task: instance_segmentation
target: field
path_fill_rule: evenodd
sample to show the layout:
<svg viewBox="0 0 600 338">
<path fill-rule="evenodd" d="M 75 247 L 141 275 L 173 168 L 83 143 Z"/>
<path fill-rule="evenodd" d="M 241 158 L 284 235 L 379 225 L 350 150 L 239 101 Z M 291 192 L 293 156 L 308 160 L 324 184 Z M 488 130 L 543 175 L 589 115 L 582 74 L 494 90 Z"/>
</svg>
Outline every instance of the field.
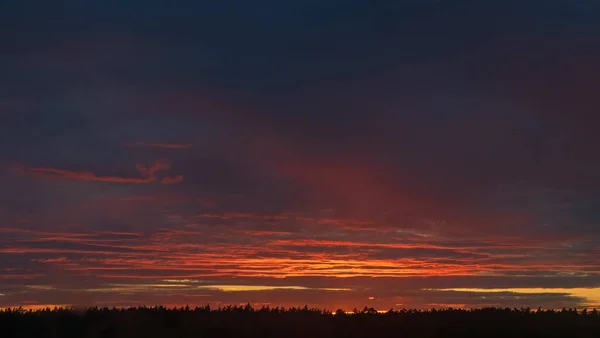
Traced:
<svg viewBox="0 0 600 338">
<path fill-rule="evenodd" d="M 423 311 L 411 310 L 391 311 L 382 314 L 369 307 L 349 314 L 339 310 L 334 313 L 317 309 L 301 308 L 268 308 L 254 309 L 249 306 L 214 309 L 207 307 L 168 309 L 160 306 L 123 309 L 93 308 L 83 311 L 67 309 L 50 309 L 33 311 L 18 309 L 8 309 L 0 312 L 0 338 L 23 337 L 89 338 L 186 337 L 300 337 L 307 338 L 330 337 L 401 337 L 405 338 L 458 337 L 600 337 L 600 313 L 596 311 L 578 311 L 574 309 L 533 311 L 529 309 L 501 309 L 491 308 L 471 310 L 448 309 Z"/>
</svg>

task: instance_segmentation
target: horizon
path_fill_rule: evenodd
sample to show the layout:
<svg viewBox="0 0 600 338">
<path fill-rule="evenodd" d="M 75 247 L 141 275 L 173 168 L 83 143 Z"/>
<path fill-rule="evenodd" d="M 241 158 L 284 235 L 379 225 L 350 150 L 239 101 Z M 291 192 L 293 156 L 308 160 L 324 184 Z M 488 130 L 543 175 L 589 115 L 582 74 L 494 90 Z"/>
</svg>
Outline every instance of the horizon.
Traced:
<svg viewBox="0 0 600 338">
<path fill-rule="evenodd" d="M 600 137 L 595 122 L 600 106 L 600 1 L 458 0 L 184 1 L 147 0 L 143 4 L 113 0 L 73 1 L 9 0 L 0 2 L 1 67 L 0 92 L 0 308 L 57 305 L 126 307 L 154 304 L 264 304 L 350 310 L 367 306 L 380 310 L 403 308 L 600 308 Z"/>
<path fill-rule="evenodd" d="M 436 311 L 440 312 L 449 311 L 462 311 L 469 312 L 473 311 L 500 310 L 523 311 L 532 313 L 539 312 L 573 312 L 594 314 L 598 312 L 598 308 L 578 308 L 574 307 L 570 308 L 556 308 L 506 307 L 502 308 L 496 307 L 449 307 L 411 308 L 402 308 L 376 309 L 367 305 L 349 310 L 340 308 L 334 309 L 308 307 L 308 305 L 283 307 L 284 306 L 272 306 L 259 303 L 254 305 L 249 303 L 241 303 L 239 304 L 223 304 L 216 306 L 211 306 L 210 304 L 200 305 L 181 304 L 177 305 L 149 305 L 127 306 L 99 306 L 73 307 L 68 304 L 44 304 L 38 305 L 0 308 L 0 312 L 17 312 L 21 311 L 30 312 L 61 311 L 68 311 L 78 313 L 90 311 L 111 310 L 138 310 L 142 309 L 174 311 L 200 311 L 222 312 L 233 311 L 237 309 L 242 309 L 255 312 L 264 311 L 276 311 L 285 312 L 304 311 L 319 312 L 325 315 L 337 315 L 340 310 L 346 315 L 370 313 L 376 312 L 378 314 L 411 312 L 415 311 L 420 312 L 429 312 Z"/>
</svg>

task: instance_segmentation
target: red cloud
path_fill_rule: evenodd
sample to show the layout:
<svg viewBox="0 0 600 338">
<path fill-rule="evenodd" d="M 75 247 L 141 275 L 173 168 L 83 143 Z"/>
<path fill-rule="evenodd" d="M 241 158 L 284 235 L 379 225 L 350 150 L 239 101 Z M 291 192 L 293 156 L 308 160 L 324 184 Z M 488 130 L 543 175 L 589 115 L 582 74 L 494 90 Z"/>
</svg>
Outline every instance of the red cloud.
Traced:
<svg viewBox="0 0 600 338">
<path fill-rule="evenodd" d="M 162 178 L 157 178 L 156 173 L 160 171 L 165 171 L 170 169 L 169 163 L 165 161 L 156 161 L 155 163 L 149 166 L 137 163 L 136 168 L 142 177 L 101 176 L 91 172 L 75 171 L 61 169 L 42 167 L 17 167 L 17 170 L 20 171 L 37 176 L 75 180 L 80 180 L 106 182 L 142 184 L 149 183 L 157 181 L 163 184 L 169 184 L 181 182 L 184 179 L 182 175 L 171 177 L 167 176 Z"/>
<path fill-rule="evenodd" d="M 183 179 L 183 175 L 176 175 L 178 176 L 170 177 L 164 177 L 159 181 L 163 184 L 169 184 L 178 183 L 182 181 Z"/>
</svg>

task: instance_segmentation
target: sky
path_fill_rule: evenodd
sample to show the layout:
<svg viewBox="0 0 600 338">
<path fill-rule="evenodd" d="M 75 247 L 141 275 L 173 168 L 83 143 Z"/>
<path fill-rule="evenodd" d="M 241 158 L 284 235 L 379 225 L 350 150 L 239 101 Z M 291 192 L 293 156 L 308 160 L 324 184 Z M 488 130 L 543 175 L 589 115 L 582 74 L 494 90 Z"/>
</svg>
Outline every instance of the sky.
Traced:
<svg viewBox="0 0 600 338">
<path fill-rule="evenodd" d="M 223 1 L 3 0 L 0 6 L 0 307 L 183 305 L 311 306 L 333 310 L 369 306 L 379 309 L 462 307 L 600 307 L 600 142 L 595 122 L 600 106 L 600 2 L 593 0 L 383 0 Z"/>
</svg>

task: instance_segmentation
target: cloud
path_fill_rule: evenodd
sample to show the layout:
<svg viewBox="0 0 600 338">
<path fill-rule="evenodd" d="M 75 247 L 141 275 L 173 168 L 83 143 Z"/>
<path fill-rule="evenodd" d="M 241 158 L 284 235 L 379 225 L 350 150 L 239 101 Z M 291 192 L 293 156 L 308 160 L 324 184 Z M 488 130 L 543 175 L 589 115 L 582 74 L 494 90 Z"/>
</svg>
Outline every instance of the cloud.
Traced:
<svg viewBox="0 0 600 338">
<path fill-rule="evenodd" d="M 301 286 L 287 285 L 289 286 L 277 286 L 255 285 L 202 285 L 196 287 L 199 289 L 210 290 L 214 290 L 226 292 L 241 292 L 256 291 L 279 290 L 311 290 L 312 288 Z M 348 288 L 320 288 L 317 290 L 328 291 L 352 291 Z"/>
<path fill-rule="evenodd" d="M 91 172 L 80 172 L 53 168 L 35 167 L 33 168 L 24 168 L 23 171 L 30 174 L 41 177 L 47 177 L 72 180 L 80 180 L 104 182 L 125 183 L 143 184 L 153 182 L 155 179 L 149 176 L 140 178 L 134 177 L 104 176 L 98 176 Z"/>
<path fill-rule="evenodd" d="M 517 297 L 525 295 L 547 295 L 568 296 L 577 298 L 584 301 L 584 305 L 598 306 L 600 303 L 600 288 L 511 288 L 501 289 L 489 288 L 487 289 L 483 288 L 457 288 L 453 289 L 422 290 L 425 291 L 429 291 L 452 292 L 470 295 L 484 295 L 503 294 L 513 297 Z"/>
<path fill-rule="evenodd" d="M 150 5 L 142 14 L 132 6 L 109 2 L 78 6 L 57 26 L 48 20 L 63 9 L 36 0 L 45 10 L 34 11 L 18 0 L 0 10 L 1 36 L 11 37 L 3 57 L 11 99 L 0 97 L 0 221 L 6 229 L 0 229 L 0 290 L 7 305 L 34 299 L 41 305 L 87 300 L 84 292 L 70 294 L 74 282 L 89 290 L 130 283 L 157 284 L 157 280 L 199 280 L 201 285 L 304 286 L 311 290 L 263 290 L 243 293 L 201 290 L 217 302 L 267 301 L 297 305 L 361 306 L 373 295 L 380 305 L 431 306 L 443 304 L 486 305 L 582 304 L 578 298 L 566 295 L 462 294 L 426 291 L 420 288 L 600 287 L 598 211 L 599 164 L 592 116 L 597 109 L 598 51 L 592 40 L 579 35 L 598 32 L 590 1 L 547 6 L 541 15 L 533 1 L 439 1 L 429 4 L 416 1 L 321 1 L 273 4 L 272 15 L 261 17 L 245 15 L 254 4 L 235 0 L 238 11 L 218 2 L 195 2 L 194 8 Z M 124 305 L 186 302 L 194 293 L 187 290 L 176 295 L 102 293 L 103 303 Z M 104 163 L 142 163 L 128 173 L 103 171 Z M 100 183 L 54 185 L 25 175 Z M 183 171 L 170 174 L 170 164 L 150 156 L 157 151 L 169 152 L 171 162 Z M 337 297 L 313 289 L 336 286 L 356 290 Z M 26 280 L 57 289 L 35 293 L 21 285 Z M 5 172 L 3 163 L 38 164 Z M 540 27 L 559 33 L 541 35 Z M 156 188 L 184 180 L 185 184 Z"/>
<path fill-rule="evenodd" d="M 186 144 L 164 143 L 158 143 L 152 142 L 136 141 L 138 142 L 125 143 L 124 146 L 129 147 L 148 147 L 166 149 L 187 149 L 192 147 L 192 145 L 190 144 Z"/>
<path fill-rule="evenodd" d="M 157 177 L 156 173 L 162 171 L 166 171 L 170 169 L 170 164 L 165 161 L 157 161 L 149 166 L 137 163 L 136 168 L 142 177 L 105 176 L 98 175 L 92 172 L 80 171 L 73 171 L 69 170 L 45 167 L 33 167 L 15 166 L 16 170 L 24 173 L 40 177 L 47 177 L 59 179 L 76 180 L 104 182 L 140 184 L 145 184 L 157 181 L 163 184 L 169 184 L 181 182 L 183 178 L 182 174 L 173 177 L 167 176 L 160 178 Z"/>
<path fill-rule="evenodd" d="M 164 177 L 159 181 L 163 184 L 172 184 L 181 182 L 183 179 L 183 175 L 176 175 L 178 176 L 170 177 Z"/>
</svg>

